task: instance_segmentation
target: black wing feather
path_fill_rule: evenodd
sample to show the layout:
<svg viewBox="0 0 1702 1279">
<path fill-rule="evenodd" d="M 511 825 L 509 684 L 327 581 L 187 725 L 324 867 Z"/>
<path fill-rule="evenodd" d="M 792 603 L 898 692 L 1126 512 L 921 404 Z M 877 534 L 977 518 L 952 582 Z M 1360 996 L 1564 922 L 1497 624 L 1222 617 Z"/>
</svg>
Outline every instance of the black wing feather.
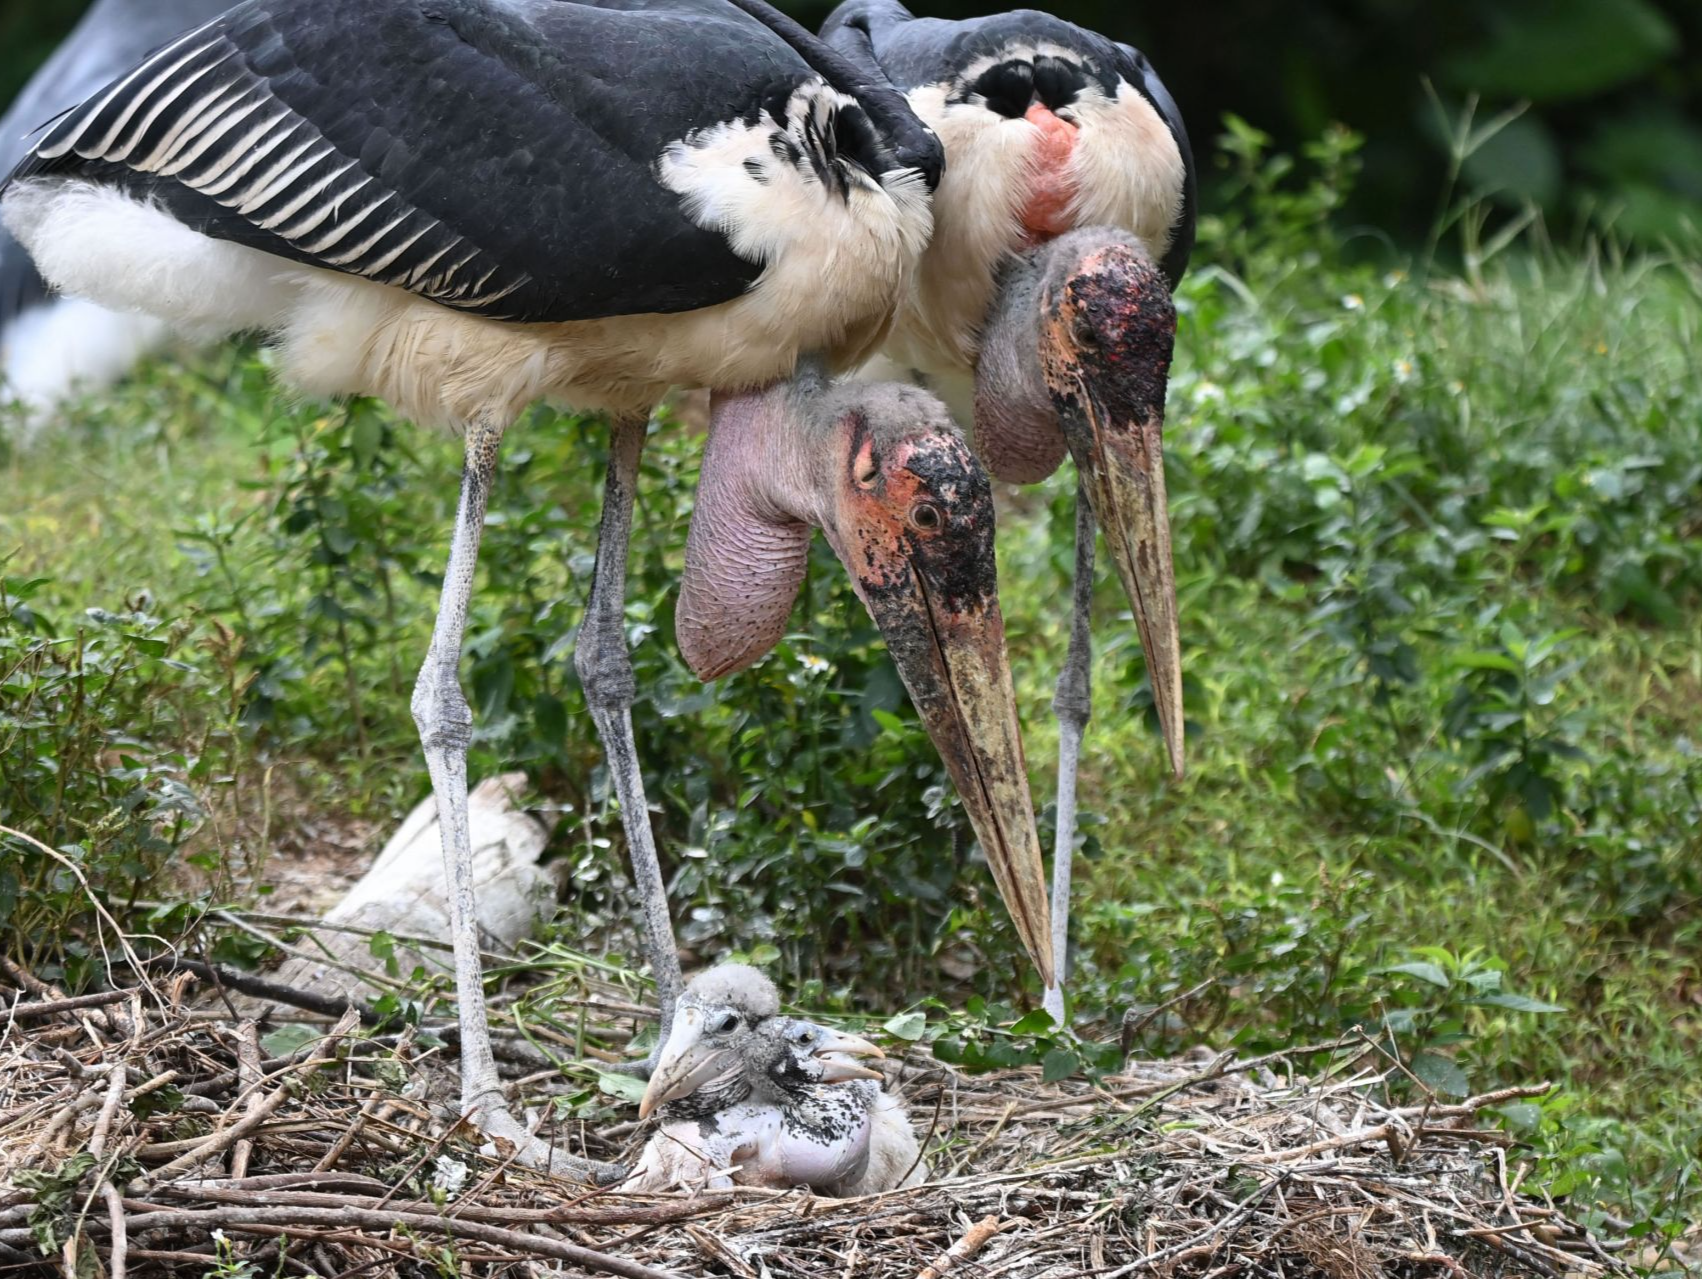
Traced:
<svg viewBox="0 0 1702 1279">
<path fill-rule="evenodd" d="M 216 16 L 226 5 L 225 0 L 96 0 L 77 26 L 35 74 L 0 119 L 0 174 L 9 170 L 26 154 L 32 135 L 173 36 Z M 46 299 L 49 293 L 22 247 L 0 228 L 0 332 L 23 311 Z"/>
<path fill-rule="evenodd" d="M 1033 10 L 1016 10 L 982 18 L 959 21 L 915 17 L 899 0 L 846 0 L 829 15 L 822 28 L 822 38 L 854 61 L 877 65 L 897 89 L 907 92 L 919 86 L 952 82 L 977 60 L 997 53 L 1016 41 L 1045 42 L 1076 51 L 1101 80 L 1101 87 L 1114 96 L 1119 79 L 1130 83 L 1149 101 L 1165 121 L 1178 146 L 1185 168 L 1183 204 L 1162 268 L 1174 288 L 1185 272 L 1195 239 L 1197 190 L 1194 160 L 1181 113 L 1143 53 L 1046 13 Z"/>
<path fill-rule="evenodd" d="M 760 273 L 718 234 L 695 226 L 654 172 L 663 148 L 703 127 L 775 110 L 814 73 L 783 41 L 721 0 L 612 0 L 607 5 L 540 0 L 247 0 L 54 125 L 14 175 L 69 174 L 112 184 L 156 202 L 192 228 L 289 259 L 366 276 L 476 314 L 510 320 L 555 321 L 695 309 L 738 297 Z"/>
</svg>

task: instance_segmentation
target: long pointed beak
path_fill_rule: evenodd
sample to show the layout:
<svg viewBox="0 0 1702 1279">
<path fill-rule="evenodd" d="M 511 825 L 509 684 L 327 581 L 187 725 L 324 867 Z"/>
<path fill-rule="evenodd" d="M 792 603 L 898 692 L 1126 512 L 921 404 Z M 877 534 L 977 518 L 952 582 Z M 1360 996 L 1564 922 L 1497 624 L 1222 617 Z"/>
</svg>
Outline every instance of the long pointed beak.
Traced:
<svg viewBox="0 0 1702 1279">
<path fill-rule="evenodd" d="M 858 1057 L 885 1058 L 885 1052 L 872 1042 L 857 1036 L 840 1033 L 825 1027 L 818 1027 L 820 1034 L 813 1054 L 822 1064 L 822 1082 L 841 1082 L 854 1079 L 884 1079 L 880 1070 L 863 1065 L 854 1059 Z"/>
<path fill-rule="evenodd" d="M 1181 658 L 1175 584 L 1162 449 L 1162 415 L 1154 415 L 1145 421 L 1115 423 L 1089 392 L 1082 395 L 1083 430 L 1066 431 L 1081 479 L 1132 607 L 1146 661 L 1159 720 L 1174 777 L 1182 778 L 1185 761 Z"/>
<path fill-rule="evenodd" d="M 1173 773 L 1179 779 L 1184 773 L 1184 729 L 1179 631 L 1162 446 L 1165 400 L 1177 319 L 1167 284 L 1157 266 L 1142 251 L 1113 240 L 1083 254 L 1062 287 L 1051 294 L 1042 323 L 1042 366 L 1067 444 L 1133 610 Z"/>
<path fill-rule="evenodd" d="M 740 1069 L 740 1064 L 732 1052 L 703 1043 L 703 1016 L 699 1008 L 678 1008 L 670 1035 L 663 1048 L 640 1103 L 639 1115 L 642 1120 L 666 1103 L 692 1094 L 707 1085 L 727 1080 Z"/>
<path fill-rule="evenodd" d="M 908 570 L 880 590 L 864 588 L 865 603 L 884 634 L 905 685 L 954 782 L 1019 935 L 1045 985 L 1054 981 L 1045 869 L 1033 813 L 999 602 L 991 580 L 972 598 L 947 599 L 948 589 L 929 582 L 946 570 L 913 560 Z"/>
</svg>

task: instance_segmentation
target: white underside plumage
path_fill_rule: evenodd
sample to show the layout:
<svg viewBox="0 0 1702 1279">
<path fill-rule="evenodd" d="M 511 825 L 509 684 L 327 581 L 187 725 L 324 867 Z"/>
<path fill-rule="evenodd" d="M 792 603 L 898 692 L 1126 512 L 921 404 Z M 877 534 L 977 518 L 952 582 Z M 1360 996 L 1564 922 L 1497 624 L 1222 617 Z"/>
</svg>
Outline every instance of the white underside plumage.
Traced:
<svg viewBox="0 0 1702 1279">
<path fill-rule="evenodd" d="M 935 233 L 918 273 L 917 286 L 894 323 L 883 350 L 895 367 L 936 376 L 972 371 L 978 351 L 979 332 L 993 300 L 1000 264 L 1026 246 L 1021 217 L 1043 133 L 1026 118 L 1006 118 L 975 102 L 951 103 L 951 85 L 919 86 L 907 95 L 914 111 L 939 135 L 949 161 L 934 200 Z M 1180 213 L 1186 168 L 1175 140 L 1159 113 L 1134 87 L 1123 83 L 1115 100 L 1090 87 L 1082 92 L 1069 112 L 1079 131 L 1069 162 L 1075 196 L 1069 213 L 1072 226 L 1117 226 L 1141 240 L 1155 260 L 1163 256 Z M 1011 47 L 981 61 L 987 65 L 1014 57 L 1068 54 L 1063 49 Z"/>
<path fill-rule="evenodd" d="M 170 332 L 165 324 L 156 318 L 113 311 L 82 299 L 59 298 L 25 309 L 6 327 L 0 359 L 0 401 L 10 397 L 23 406 L 25 427 L 39 426 L 60 406 L 82 392 L 99 390 L 122 378 L 137 361 L 165 346 Z"/>
<path fill-rule="evenodd" d="M 624 413 L 648 409 L 670 385 L 736 389 L 763 385 L 791 372 L 801 352 L 823 352 L 838 365 L 854 365 L 877 348 L 932 231 L 927 191 L 914 173 L 852 184 L 845 194 L 824 189 L 808 167 L 777 162 L 768 142 L 773 125 L 734 123 L 705 130 L 668 148 L 657 172 L 699 224 L 722 232 L 743 256 L 763 264 L 763 273 L 745 294 L 727 303 L 679 314 L 640 314 L 561 323 L 498 322 L 455 311 L 394 287 L 290 261 L 193 231 L 155 207 L 108 187 L 78 180 L 34 179 L 11 186 L 0 212 L 52 287 L 120 311 L 155 315 L 179 332 L 198 337 L 253 329 L 275 335 L 283 379 L 308 395 L 372 394 L 417 422 L 458 429 L 481 415 L 506 424 L 536 399 Z M 760 183 L 744 165 L 768 166 Z"/>
<path fill-rule="evenodd" d="M 788 1189 L 794 1183 L 809 1184 L 821 1193 L 849 1198 L 920 1184 L 927 1176 L 918 1141 L 903 1103 L 884 1089 L 864 1084 L 837 1084 L 818 1089 L 807 1104 L 820 1105 L 823 1099 L 856 1097 L 857 1108 L 867 1107 L 867 1129 L 841 1147 L 823 1145 L 789 1130 L 786 1109 L 772 1104 L 747 1102 L 734 1105 L 707 1120 L 684 1119 L 667 1122 L 649 1139 L 623 1189 L 644 1193 L 725 1189 L 740 1184 Z"/>
</svg>

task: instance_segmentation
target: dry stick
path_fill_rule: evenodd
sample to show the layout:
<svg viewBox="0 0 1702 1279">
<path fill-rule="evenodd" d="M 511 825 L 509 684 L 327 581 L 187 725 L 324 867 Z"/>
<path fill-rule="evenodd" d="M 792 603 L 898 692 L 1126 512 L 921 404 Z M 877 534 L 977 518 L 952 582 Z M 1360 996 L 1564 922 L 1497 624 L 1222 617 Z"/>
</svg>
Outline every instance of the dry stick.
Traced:
<svg viewBox="0 0 1702 1279">
<path fill-rule="evenodd" d="M 120 1198 L 115 1187 L 106 1179 L 110 1169 L 104 1165 L 97 1174 L 97 1186 L 107 1205 L 112 1234 L 108 1268 L 111 1279 L 124 1279 L 126 1269 L 127 1241 Z M 123 1099 L 127 1077 L 125 1066 L 120 1061 L 110 1068 L 107 1095 L 88 1142 L 88 1152 L 99 1163 L 103 1158 L 109 1133 Z M 85 1201 L 78 1228 L 67 1242 L 68 1256 L 73 1255 L 75 1240 L 81 1232 L 81 1218 L 87 1211 L 88 1205 Z"/>
<path fill-rule="evenodd" d="M 525 1255 L 544 1256 L 631 1279 L 683 1279 L 679 1275 L 631 1260 L 543 1236 L 461 1220 L 450 1221 L 436 1214 L 393 1211 L 378 1212 L 352 1208 L 230 1207 L 148 1212 L 131 1217 L 127 1223 L 131 1234 L 159 1228 L 224 1228 L 271 1235 L 279 1228 L 322 1226 L 389 1233 L 399 1228 L 478 1241 L 508 1248 Z"/>
<path fill-rule="evenodd" d="M 109 990 L 85 995 L 17 1004 L 7 1009 L 7 1016 L 11 1019 L 20 1021 L 53 1016 L 59 1013 L 80 1009 L 104 1006 L 124 1002 L 132 992 L 125 990 Z"/>
<path fill-rule="evenodd" d="M 989 1215 L 973 1225 L 942 1255 L 918 1274 L 917 1279 L 939 1279 L 960 1263 L 972 1257 L 984 1247 L 1001 1229 L 1000 1219 L 995 1215 Z"/>
<path fill-rule="evenodd" d="M 156 1196 L 235 1205 L 269 1206 L 346 1207 L 371 1211 L 432 1212 L 452 1211 L 456 1218 L 494 1224 L 591 1225 L 668 1224 L 718 1212 L 722 1206 L 713 1202 L 674 1199 L 659 1204 L 587 1209 L 566 1205 L 549 1208 L 515 1208 L 479 1205 L 462 1196 L 448 1211 L 430 1202 L 411 1200 L 396 1202 L 370 1194 L 277 1188 L 251 1191 L 227 1184 L 201 1182 L 175 1184 L 157 1189 Z M 372 1183 L 373 1190 L 389 1190 L 380 1183 Z"/>
<path fill-rule="evenodd" d="M 182 1155 L 133 1183 L 133 1189 L 138 1193 L 143 1193 L 169 1176 L 221 1151 L 256 1128 L 288 1097 L 290 1080 L 285 1078 L 263 1102 L 252 1108 L 235 1124 L 203 1140 Z M 316 1052 L 293 1073 L 314 1069 L 328 1062 L 342 1039 L 358 1024 L 358 1015 L 351 1009 L 327 1038 L 321 1042 Z"/>
<path fill-rule="evenodd" d="M 256 1024 L 250 1019 L 239 1024 L 237 1053 L 238 1057 L 239 1083 L 243 1091 L 249 1094 L 245 1115 L 252 1115 L 263 1101 L 257 1087 L 261 1081 L 260 1052 Z M 245 1137 L 233 1144 L 229 1174 L 234 1179 L 245 1177 L 253 1145 L 253 1138 Z"/>
<path fill-rule="evenodd" d="M 202 979 L 227 986 L 245 995 L 332 1017 L 339 1017 L 352 1009 L 358 1013 L 362 1022 L 371 1025 L 383 1019 L 365 1004 L 352 999 L 327 997 L 250 975 L 236 972 L 220 965 L 213 965 L 169 955 L 151 961 L 151 966 L 190 973 Z"/>
</svg>

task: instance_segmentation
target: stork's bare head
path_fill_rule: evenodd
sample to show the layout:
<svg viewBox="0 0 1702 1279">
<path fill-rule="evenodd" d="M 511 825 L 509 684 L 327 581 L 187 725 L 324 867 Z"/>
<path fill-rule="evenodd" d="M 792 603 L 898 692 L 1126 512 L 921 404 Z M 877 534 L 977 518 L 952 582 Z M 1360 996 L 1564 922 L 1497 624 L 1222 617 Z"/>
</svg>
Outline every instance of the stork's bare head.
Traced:
<svg viewBox="0 0 1702 1279">
<path fill-rule="evenodd" d="M 884 637 L 908 692 L 954 781 L 1021 938 L 1046 982 L 1052 970 L 1045 877 L 1018 724 L 997 586 L 994 510 L 989 479 L 937 398 L 916 388 L 893 384 L 848 383 L 829 392 L 821 408 L 833 421 L 823 530 Z"/>
<path fill-rule="evenodd" d="M 939 399 L 911 386 L 851 382 L 837 385 L 807 371 L 790 383 L 743 395 L 715 397 L 677 615 L 680 648 L 696 673 L 707 679 L 739 669 L 763 657 L 782 636 L 807 564 L 810 526 L 821 528 L 883 634 L 905 686 L 956 786 L 1022 940 L 1045 982 L 1053 980 L 1046 883 L 1019 731 L 997 587 L 990 483 Z"/>
<path fill-rule="evenodd" d="M 797 1018 L 774 1018 L 767 1026 L 774 1039 L 776 1050 L 768 1055 L 768 1076 L 780 1089 L 789 1090 L 810 1084 L 842 1082 L 857 1079 L 882 1079 L 881 1070 L 862 1064 L 860 1058 L 881 1058 L 886 1055 L 877 1045 L 863 1038 Z"/>
<path fill-rule="evenodd" d="M 1133 608 L 1173 771 L 1180 777 L 1184 763 L 1180 652 L 1162 447 L 1164 402 L 1177 322 L 1165 276 L 1137 240 L 1123 231 L 1100 227 L 1075 230 L 1029 251 L 1008 270 L 983 338 L 976 388 L 976 441 L 997 476 L 1029 482 L 1053 470 L 1068 449 Z"/>
<path fill-rule="evenodd" d="M 749 1044 L 758 1027 L 779 1012 L 778 994 L 772 982 L 758 970 L 742 964 L 723 964 L 698 975 L 687 985 L 676 1006 L 674 1021 L 640 1104 L 640 1118 L 646 1118 L 661 1105 L 691 1097 L 699 1098 L 708 1113 L 739 1100 L 748 1089 Z"/>
</svg>

